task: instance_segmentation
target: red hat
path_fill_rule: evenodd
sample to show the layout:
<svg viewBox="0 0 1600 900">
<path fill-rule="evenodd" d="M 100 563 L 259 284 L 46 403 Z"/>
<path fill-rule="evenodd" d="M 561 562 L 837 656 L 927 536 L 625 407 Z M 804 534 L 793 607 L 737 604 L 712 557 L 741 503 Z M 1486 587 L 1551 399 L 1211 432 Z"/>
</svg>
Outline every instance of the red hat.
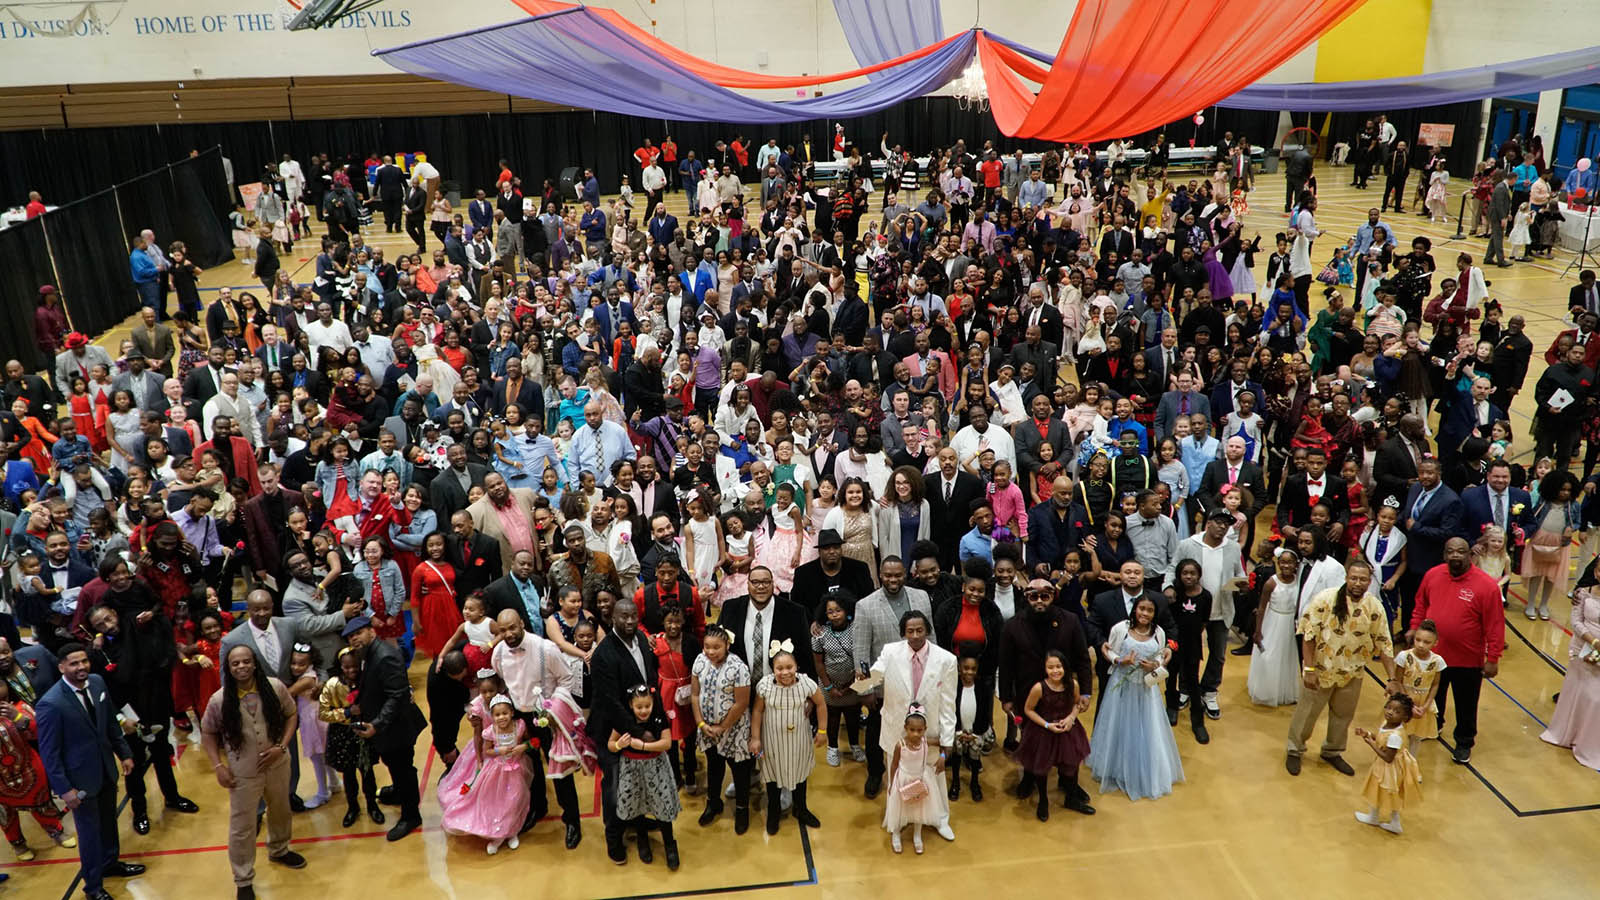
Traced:
<svg viewBox="0 0 1600 900">
<path fill-rule="evenodd" d="M 44 295 L 48 295 L 56 293 L 56 290 L 54 286 L 46 284 L 41 286 L 39 289 L 39 294 Z"/>
<path fill-rule="evenodd" d="M 64 346 L 69 349 L 75 349 L 86 346 L 89 342 L 88 337 L 82 333 L 74 331 L 65 336 L 64 342 Z"/>
</svg>

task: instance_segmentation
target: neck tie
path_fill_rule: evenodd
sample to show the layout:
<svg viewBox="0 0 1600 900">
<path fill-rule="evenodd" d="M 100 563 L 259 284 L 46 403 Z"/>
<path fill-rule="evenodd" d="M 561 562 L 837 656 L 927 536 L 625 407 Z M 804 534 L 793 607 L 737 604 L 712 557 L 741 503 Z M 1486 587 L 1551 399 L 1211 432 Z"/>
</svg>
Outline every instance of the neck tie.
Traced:
<svg viewBox="0 0 1600 900">
<path fill-rule="evenodd" d="M 1180 414 L 1187 416 L 1189 413 L 1189 399 L 1187 394 L 1182 394 L 1180 400 Z"/>
<path fill-rule="evenodd" d="M 1505 528 L 1505 496 L 1503 492 L 1495 494 L 1494 501 L 1494 522 L 1497 527 Z"/>
<path fill-rule="evenodd" d="M 764 610 L 757 608 L 753 622 L 752 641 L 753 645 L 750 649 L 751 661 L 751 678 L 752 682 L 758 681 L 762 675 L 767 647 L 763 637 Z"/>
<path fill-rule="evenodd" d="M 943 498 L 945 503 L 949 504 L 951 500 L 953 487 L 953 481 L 944 481 Z"/>
<path fill-rule="evenodd" d="M 1238 475 L 1238 466 L 1229 466 L 1229 483 L 1232 484 L 1236 483 Z"/>
<path fill-rule="evenodd" d="M 87 691 L 86 688 L 77 688 L 76 692 L 92 720 L 96 717 L 96 710 L 95 705 Z"/>
</svg>

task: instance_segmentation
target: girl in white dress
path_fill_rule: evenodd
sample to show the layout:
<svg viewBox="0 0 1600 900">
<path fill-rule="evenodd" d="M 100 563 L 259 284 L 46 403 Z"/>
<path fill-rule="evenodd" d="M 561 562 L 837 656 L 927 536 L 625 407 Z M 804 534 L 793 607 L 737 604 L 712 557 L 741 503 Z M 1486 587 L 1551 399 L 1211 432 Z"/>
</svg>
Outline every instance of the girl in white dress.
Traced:
<svg viewBox="0 0 1600 900">
<path fill-rule="evenodd" d="M 1263 586 L 1256 619 L 1257 625 L 1253 639 L 1256 649 L 1251 658 L 1247 688 L 1253 703 L 1270 706 L 1290 705 L 1298 702 L 1301 685 L 1301 665 L 1296 645 L 1296 626 L 1299 595 L 1301 587 L 1299 555 L 1293 550 L 1281 547 L 1275 558 L 1276 574 Z"/>
<path fill-rule="evenodd" d="M 941 779 L 934 767 L 933 754 L 938 751 L 931 749 L 926 739 L 927 724 L 924 709 L 921 704 L 913 702 L 908 708 L 901 741 L 896 744 L 890 767 L 891 781 L 887 796 L 883 825 L 890 833 L 894 853 L 902 853 L 901 832 L 907 824 L 913 826 L 912 839 L 914 851 L 920 855 L 924 849 L 921 834 L 924 825 L 936 826 L 948 818 L 948 801 L 944 791 L 940 789 Z"/>
<path fill-rule="evenodd" d="M 769 648 L 751 648 L 751 652 L 767 652 L 770 656 L 770 671 L 755 687 L 751 721 L 750 750 L 758 756 L 761 777 L 766 785 L 767 834 L 777 834 L 781 810 L 780 791 L 792 791 L 792 810 L 796 821 L 810 828 L 820 827 L 820 822 L 807 806 L 807 780 L 815 765 L 815 748 L 825 744 L 825 733 L 811 728 L 806 711 L 808 701 L 816 711 L 826 708 L 824 699 L 815 680 L 798 672 L 792 642 L 774 640 Z"/>
<path fill-rule="evenodd" d="M 1531 216 L 1529 204 L 1525 202 L 1516 210 L 1512 227 L 1506 239 L 1510 246 L 1512 257 L 1521 261 L 1529 258 L 1526 254 L 1526 249 L 1531 240 L 1530 227 Z"/>
<path fill-rule="evenodd" d="M 721 524 L 717 519 L 709 514 L 710 503 L 702 492 L 695 492 L 686 503 L 690 518 L 685 523 L 685 554 L 697 588 L 704 595 L 708 595 L 713 586 L 715 573 L 725 556 Z"/>
</svg>

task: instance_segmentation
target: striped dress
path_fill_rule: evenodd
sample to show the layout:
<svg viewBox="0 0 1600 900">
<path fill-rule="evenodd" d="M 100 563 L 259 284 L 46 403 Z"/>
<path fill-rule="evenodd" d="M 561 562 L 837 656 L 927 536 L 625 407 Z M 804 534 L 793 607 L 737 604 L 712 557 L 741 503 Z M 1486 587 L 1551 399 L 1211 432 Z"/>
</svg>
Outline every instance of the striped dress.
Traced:
<svg viewBox="0 0 1600 900">
<path fill-rule="evenodd" d="M 815 753 L 812 733 L 805 709 L 806 702 L 818 689 L 817 683 L 807 675 L 799 674 L 793 684 L 785 686 L 777 683 L 774 675 L 768 674 L 757 683 L 756 692 L 764 701 L 761 733 L 762 753 L 760 760 L 760 775 L 764 782 L 775 783 L 782 789 L 791 790 L 808 779 L 815 763 Z"/>
</svg>

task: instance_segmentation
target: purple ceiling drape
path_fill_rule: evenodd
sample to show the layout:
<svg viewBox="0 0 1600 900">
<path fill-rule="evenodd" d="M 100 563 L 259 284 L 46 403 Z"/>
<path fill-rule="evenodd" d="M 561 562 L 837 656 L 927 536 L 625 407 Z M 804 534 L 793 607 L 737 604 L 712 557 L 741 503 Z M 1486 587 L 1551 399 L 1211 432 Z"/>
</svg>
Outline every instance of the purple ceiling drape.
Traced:
<svg viewBox="0 0 1600 900">
<path fill-rule="evenodd" d="M 1326 112 L 1363 112 L 1391 108 L 1432 106 L 1571 87 L 1600 82 L 1600 45 L 1561 53 L 1477 67 L 1439 72 L 1426 75 L 1346 82 L 1258 84 L 1246 88 L 1219 102 L 1219 106 L 1239 109 Z M 1054 60 L 1051 55 L 990 33 L 987 37 L 1048 65 Z"/>
<path fill-rule="evenodd" d="M 650 118 L 759 124 L 863 116 L 930 93 L 959 76 L 975 53 L 975 36 L 969 32 L 927 56 L 883 72 L 882 77 L 867 84 L 823 96 L 789 102 L 768 102 L 729 90 L 674 66 L 621 30 L 583 7 L 576 8 L 372 52 L 398 69 L 421 76 L 547 102 Z"/>
<path fill-rule="evenodd" d="M 859 64 L 863 66 L 873 65 L 902 55 L 936 42 L 944 37 L 940 0 L 834 0 L 834 6 L 847 40 Z M 883 78 L 890 73 L 880 72 L 867 76 L 873 79 Z"/>
</svg>

